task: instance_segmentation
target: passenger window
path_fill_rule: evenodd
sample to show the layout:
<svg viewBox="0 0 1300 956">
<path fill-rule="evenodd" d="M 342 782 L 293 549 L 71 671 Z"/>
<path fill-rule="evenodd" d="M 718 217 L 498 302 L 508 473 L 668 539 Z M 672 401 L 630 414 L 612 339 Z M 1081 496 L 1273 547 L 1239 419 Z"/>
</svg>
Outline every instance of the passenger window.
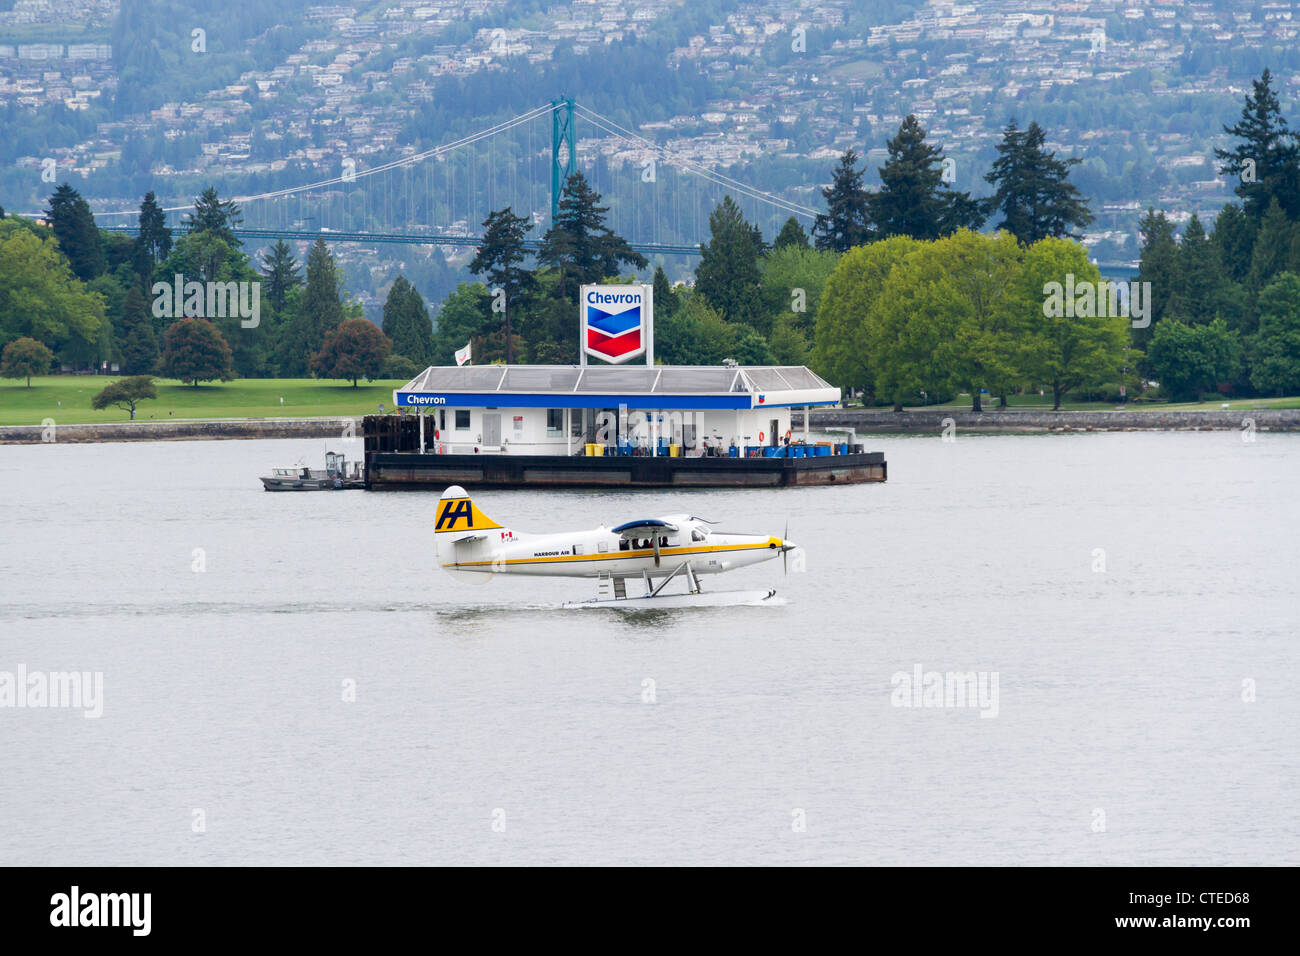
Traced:
<svg viewBox="0 0 1300 956">
<path fill-rule="evenodd" d="M 694 529 L 692 532 L 692 540 L 696 542 L 700 542 L 705 540 L 705 535 L 702 531 L 698 529 Z"/>
<path fill-rule="evenodd" d="M 625 538 L 621 538 L 619 542 L 619 550 L 624 551 L 630 550 L 630 541 Z"/>
<path fill-rule="evenodd" d="M 668 547 L 668 537 L 664 536 L 660 538 L 660 547 L 664 548 Z"/>
</svg>

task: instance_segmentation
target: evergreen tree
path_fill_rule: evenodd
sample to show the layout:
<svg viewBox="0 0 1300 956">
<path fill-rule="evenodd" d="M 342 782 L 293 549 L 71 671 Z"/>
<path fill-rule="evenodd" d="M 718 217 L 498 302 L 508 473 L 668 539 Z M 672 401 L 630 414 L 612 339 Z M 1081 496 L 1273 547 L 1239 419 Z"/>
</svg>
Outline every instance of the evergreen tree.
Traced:
<svg viewBox="0 0 1300 956">
<path fill-rule="evenodd" d="M 968 194 L 949 189 L 943 182 L 943 149 L 925 142 L 926 132 L 914 115 L 907 115 L 894 138 L 887 141 L 888 159 L 880 169 L 881 189 L 870 197 L 869 204 L 872 220 L 882 235 L 904 235 L 923 240 L 932 240 L 951 234 L 961 227 L 978 228 L 983 220 L 979 205 Z"/>
<path fill-rule="evenodd" d="M 277 316 L 283 313 L 289 293 L 302 282 L 299 266 L 287 243 L 281 238 L 263 258 L 263 267 L 262 274 L 265 279 L 268 300 Z"/>
<path fill-rule="evenodd" d="M 224 240 L 231 248 L 238 248 L 241 244 L 234 234 L 234 230 L 242 223 L 242 214 L 239 206 L 232 200 L 221 200 L 215 187 L 209 186 L 196 199 L 193 213 L 187 215 L 186 222 L 188 230 L 193 233 L 209 232 Z"/>
<path fill-rule="evenodd" d="M 300 309 L 291 319 L 281 357 L 281 374 L 303 377 L 308 371 L 313 357 L 320 352 L 326 335 L 341 324 L 344 317 L 336 263 L 322 239 L 317 239 L 309 251 L 306 270 L 306 283 Z"/>
<path fill-rule="evenodd" d="M 863 172 L 857 168 L 858 157 L 854 150 L 849 149 L 842 155 L 834 172 L 831 186 L 821 189 L 828 211 L 816 217 L 813 230 L 816 249 L 843 252 L 878 238 L 872 224 L 870 208 L 870 195 L 862 184 Z"/>
<path fill-rule="evenodd" d="M 595 283 L 618 275 L 621 263 L 644 269 L 648 264 L 647 260 L 604 223 L 608 207 L 599 206 L 601 196 L 589 186 L 581 172 L 576 172 L 567 180 L 559 206 L 558 216 L 543 238 L 537 259 L 541 265 L 557 269 L 561 275 L 556 294 L 575 302 L 579 285 Z"/>
<path fill-rule="evenodd" d="M 483 332 L 491 299 L 490 293 L 482 283 L 461 283 L 444 300 L 437 314 L 438 326 L 434 339 L 435 350 L 432 364 L 455 365 L 454 352 L 470 342 L 473 364 L 487 364 L 482 345 Z"/>
<path fill-rule="evenodd" d="M 153 372 L 159 357 L 159 352 L 148 301 L 138 285 L 133 283 L 126 293 L 119 328 L 119 349 L 122 359 L 123 371 L 131 375 L 147 374 Z"/>
<path fill-rule="evenodd" d="M 171 230 L 165 225 L 165 216 L 152 190 L 145 195 L 140 208 L 139 223 L 139 232 L 135 240 L 135 256 L 136 270 L 146 283 L 151 280 L 155 266 L 166 258 L 172 247 Z"/>
<path fill-rule="evenodd" d="M 45 212 L 60 248 L 68 260 L 74 274 L 85 283 L 105 271 L 106 261 L 99 235 L 90 208 L 79 192 L 65 182 L 56 188 L 49 201 L 49 207 Z"/>
<path fill-rule="evenodd" d="M 1004 131 L 1003 140 L 996 147 L 998 156 L 985 180 L 997 188 L 989 203 L 990 209 L 1000 211 L 1003 217 L 997 228 L 1011 232 L 1026 246 L 1044 238 L 1078 238 L 1076 231 L 1089 224 L 1093 218 L 1078 190 L 1068 179 L 1070 169 L 1081 161 L 1075 158 L 1060 161 L 1045 145 L 1045 134 L 1035 121 L 1021 131 L 1013 118 Z"/>
<path fill-rule="evenodd" d="M 418 290 L 411 284 L 407 293 L 407 312 L 408 318 L 405 330 L 406 338 L 402 346 L 409 351 L 401 352 L 422 367 L 433 363 L 434 348 L 433 329 L 428 307 Z"/>
<path fill-rule="evenodd" d="M 502 318 L 506 363 L 511 364 L 514 360 L 514 331 L 511 320 L 512 311 L 519 310 L 526 296 L 534 286 L 534 276 L 522 266 L 528 255 L 523 239 L 533 226 L 529 218 L 513 214 L 511 207 L 492 212 L 483 222 L 484 238 L 468 268 L 474 275 L 485 275 L 500 308 Z"/>
<path fill-rule="evenodd" d="M 399 276 L 390 288 L 383 310 L 382 331 L 391 340 L 393 354 L 406 357 L 422 368 L 433 361 L 434 345 L 432 327 L 424 301 L 417 290 L 404 277 Z"/>
<path fill-rule="evenodd" d="M 1240 121 L 1232 126 L 1224 126 L 1224 131 L 1240 140 L 1232 149 L 1215 149 L 1215 156 L 1223 162 L 1218 171 L 1238 180 L 1234 191 L 1243 201 L 1244 211 L 1255 220 L 1261 219 L 1274 201 L 1280 204 L 1288 220 L 1300 220 L 1300 142 L 1281 113 L 1277 94 L 1272 88 L 1272 75 L 1266 68 L 1259 79 L 1252 82 L 1253 90 L 1246 97 Z"/>
<path fill-rule="evenodd" d="M 1275 278 L 1261 293 L 1259 298 L 1260 312 L 1258 333 L 1250 338 L 1251 366 L 1250 381 L 1253 386 L 1262 392 L 1280 395 L 1300 393 L 1300 277 L 1287 271 Z"/>
<path fill-rule="evenodd" d="M 1249 275 L 1257 223 L 1245 214 L 1237 203 L 1228 203 L 1220 211 L 1215 221 L 1212 239 L 1219 251 L 1220 258 L 1228 278 L 1237 283 L 1244 283 Z"/>
<path fill-rule="evenodd" d="M 760 285 L 762 277 L 760 259 L 765 250 L 760 231 L 745 220 L 739 207 L 728 194 L 710 215 L 710 241 L 701 245 L 701 260 L 696 269 L 696 291 L 710 307 L 730 322 L 754 326 L 762 308 Z"/>
<path fill-rule="evenodd" d="M 1219 314 L 1223 305 L 1221 296 L 1226 280 L 1217 248 L 1206 234 L 1198 216 L 1193 214 L 1178 246 L 1169 309 L 1183 320 L 1192 324 L 1208 323 Z"/>
<path fill-rule="evenodd" d="M 1261 220 L 1252 255 L 1250 270 L 1247 281 L 1247 289 L 1253 301 L 1260 291 L 1288 267 L 1292 241 L 1297 230 L 1295 224 L 1288 220 L 1281 204 L 1274 198 Z"/>
<path fill-rule="evenodd" d="M 657 316 L 663 316 L 668 315 L 675 311 L 678 305 L 678 296 L 663 270 L 662 266 L 658 266 L 654 274 L 653 283 L 653 299 L 654 309 Z"/>
<path fill-rule="evenodd" d="M 801 223 L 792 215 L 783 225 L 773 244 L 773 249 L 779 250 L 787 246 L 795 246 L 801 248 L 809 248 L 809 238 Z"/>
<path fill-rule="evenodd" d="M 406 319 L 406 296 L 411 284 L 400 274 L 390 287 L 383 307 L 380 327 L 384 334 L 394 341 L 394 353 L 400 355 L 406 355 L 397 343 L 400 334 L 400 330 Z"/>
<path fill-rule="evenodd" d="M 1174 227 L 1163 212 L 1157 213 L 1150 207 L 1138 226 L 1142 241 L 1138 282 L 1151 282 L 1150 323 L 1147 328 L 1135 328 L 1132 332 L 1134 343 L 1143 350 L 1151 340 L 1160 321 L 1166 313 L 1171 295 L 1176 283 L 1178 260 L 1178 248 L 1174 238 Z"/>
</svg>

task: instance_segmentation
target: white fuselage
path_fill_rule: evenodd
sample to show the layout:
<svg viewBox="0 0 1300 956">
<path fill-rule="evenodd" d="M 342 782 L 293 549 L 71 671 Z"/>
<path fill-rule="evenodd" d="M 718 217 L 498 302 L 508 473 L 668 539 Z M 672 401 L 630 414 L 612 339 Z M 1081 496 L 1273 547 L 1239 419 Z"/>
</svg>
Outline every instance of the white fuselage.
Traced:
<svg viewBox="0 0 1300 956">
<path fill-rule="evenodd" d="M 446 546 L 439 542 L 439 563 L 446 569 L 455 571 L 579 577 L 595 577 L 603 572 L 620 577 L 648 575 L 652 577 L 668 575 L 688 560 L 695 575 L 720 573 L 774 558 L 782 553 L 782 539 L 769 536 L 714 532 L 686 517 L 673 519 L 677 531 L 661 531 L 658 535 L 659 560 L 656 564 L 654 544 L 649 536 L 624 537 L 606 528 L 548 534 L 520 534 L 504 528 L 485 532 L 483 537 Z"/>
</svg>

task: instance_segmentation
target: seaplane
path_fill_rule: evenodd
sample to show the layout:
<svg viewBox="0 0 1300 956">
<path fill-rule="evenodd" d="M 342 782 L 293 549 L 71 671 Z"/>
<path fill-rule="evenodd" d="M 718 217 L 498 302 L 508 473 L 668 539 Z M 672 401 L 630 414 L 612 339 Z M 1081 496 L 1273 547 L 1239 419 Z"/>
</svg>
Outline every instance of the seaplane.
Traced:
<svg viewBox="0 0 1300 956">
<path fill-rule="evenodd" d="M 461 486 L 450 486 L 439 499 L 435 528 L 435 552 L 441 568 L 465 580 L 483 584 L 496 574 L 593 578 L 596 584 L 596 599 L 563 605 L 570 608 L 609 607 L 624 608 L 726 606 L 763 603 L 775 597 L 775 589 L 702 592 L 700 577 L 718 574 L 781 557 L 788 573 L 793 552 L 795 571 L 803 570 L 802 550 L 784 537 L 716 531 L 712 521 L 684 514 L 634 520 L 610 527 L 540 534 L 515 531 L 487 517 Z M 629 581 L 639 581 L 644 593 L 629 593 Z M 684 584 L 685 590 L 665 591 L 673 580 Z"/>
</svg>

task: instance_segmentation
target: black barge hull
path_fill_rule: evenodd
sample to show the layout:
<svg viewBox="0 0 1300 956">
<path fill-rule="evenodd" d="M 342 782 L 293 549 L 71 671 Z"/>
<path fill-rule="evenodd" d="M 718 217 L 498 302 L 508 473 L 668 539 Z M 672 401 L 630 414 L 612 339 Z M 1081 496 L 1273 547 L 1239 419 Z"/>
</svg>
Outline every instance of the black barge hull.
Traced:
<svg viewBox="0 0 1300 956">
<path fill-rule="evenodd" d="M 365 466 L 367 490 L 441 490 L 453 483 L 468 488 L 589 487 L 676 488 L 726 487 L 781 487 L 848 484 L 887 481 L 887 467 L 883 453 L 878 452 L 799 458 L 540 456 L 488 454 L 452 455 L 367 451 Z"/>
</svg>

